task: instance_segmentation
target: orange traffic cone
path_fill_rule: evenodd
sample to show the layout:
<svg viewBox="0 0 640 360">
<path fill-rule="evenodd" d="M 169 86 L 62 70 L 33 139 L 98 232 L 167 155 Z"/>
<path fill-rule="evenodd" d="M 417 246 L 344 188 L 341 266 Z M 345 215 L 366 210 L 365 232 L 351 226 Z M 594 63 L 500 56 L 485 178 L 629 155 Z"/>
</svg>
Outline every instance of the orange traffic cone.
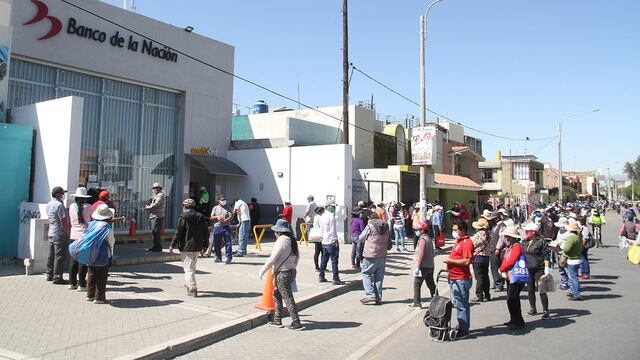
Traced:
<svg viewBox="0 0 640 360">
<path fill-rule="evenodd" d="M 272 269 L 269 269 L 266 274 L 267 275 L 265 281 L 264 289 L 261 303 L 255 305 L 256 308 L 268 311 L 272 311 L 275 310 L 275 305 L 273 297 L 273 291 L 274 289 L 272 277 Z"/>
<path fill-rule="evenodd" d="M 131 218 L 130 223 L 129 232 L 129 236 L 134 237 L 132 236 L 136 236 L 136 222 L 135 218 Z"/>
</svg>

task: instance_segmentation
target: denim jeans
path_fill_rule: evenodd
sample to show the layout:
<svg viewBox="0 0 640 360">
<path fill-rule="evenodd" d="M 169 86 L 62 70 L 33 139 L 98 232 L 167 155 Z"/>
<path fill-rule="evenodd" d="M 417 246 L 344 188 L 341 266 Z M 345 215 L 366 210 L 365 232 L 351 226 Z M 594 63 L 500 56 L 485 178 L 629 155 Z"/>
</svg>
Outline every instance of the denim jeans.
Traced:
<svg viewBox="0 0 640 360">
<path fill-rule="evenodd" d="M 226 259 L 229 263 L 232 259 L 232 243 L 230 234 L 226 231 L 214 234 L 214 246 L 215 258 L 220 261 L 222 257 L 221 250 L 224 241 Z"/>
<path fill-rule="evenodd" d="M 156 217 L 150 219 L 151 228 L 153 241 L 153 247 L 151 247 L 155 250 L 161 250 L 162 248 L 160 231 L 163 220 L 163 218 Z"/>
<path fill-rule="evenodd" d="M 354 238 L 352 242 L 351 258 L 351 262 L 353 266 L 361 267 L 360 266 L 360 259 L 358 256 L 358 245 L 357 238 Z"/>
<path fill-rule="evenodd" d="M 244 221 L 240 222 L 239 227 L 239 234 L 238 247 L 237 254 L 240 255 L 246 255 L 247 253 L 247 245 L 249 234 L 249 233 L 251 226 L 251 220 L 246 220 L 248 221 Z"/>
<path fill-rule="evenodd" d="M 404 227 L 402 227 L 394 226 L 393 228 L 395 236 L 395 243 L 396 249 L 399 249 L 400 247 L 405 248 L 404 244 L 405 238 L 406 236 Z"/>
<path fill-rule="evenodd" d="M 585 276 L 589 277 L 590 275 L 590 268 L 588 256 L 588 249 L 583 249 L 582 254 L 582 261 L 580 265 L 580 273 Z"/>
<path fill-rule="evenodd" d="M 560 276 L 560 286 L 565 287 L 569 286 L 569 279 L 566 268 L 559 265 L 560 254 L 559 256 L 558 254 L 558 259 L 557 264 L 558 262 L 558 268 Z"/>
<path fill-rule="evenodd" d="M 328 263 L 329 259 L 331 259 L 332 266 L 333 280 L 336 281 L 340 281 L 338 267 L 339 247 L 336 245 L 327 245 L 323 244 L 322 258 L 320 268 L 319 275 L 320 279 L 325 277 L 325 270 Z"/>
<path fill-rule="evenodd" d="M 376 299 L 377 301 L 381 301 L 382 295 L 382 289 L 386 263 L 386 257 L 380 258 L 364 258 L 362 262 L 363 288 L 364 287 L 366 299 Z"/>
<path fill-rule="evenodd" d="M 566 270 L 568 276 L 569 282 L 569 286 L 571 294 L 575 297 L 581 297 L 580 293 L 579 284 L 578 272 L 580 267 L 580 263 L 576 265 L 567 265 Z"/>
<path fill-rule="evenodd" d="M 458 330 L 462 332 L 468 332 L 470 327 L 470 310 L 469 295 L 472 282 L 471 278 L 464 280 L 451 280 L 449 281 L 453 304 L 456 309 L 456 312 L 458 324 Z"/>
</svg>

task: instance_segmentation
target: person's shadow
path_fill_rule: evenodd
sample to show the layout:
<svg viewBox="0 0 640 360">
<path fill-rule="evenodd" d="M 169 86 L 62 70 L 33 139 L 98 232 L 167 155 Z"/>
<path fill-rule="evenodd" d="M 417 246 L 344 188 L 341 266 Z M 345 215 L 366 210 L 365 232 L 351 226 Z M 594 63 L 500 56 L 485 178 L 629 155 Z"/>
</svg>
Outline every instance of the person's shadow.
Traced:
<svg viewBox="0 0 640 360">
<path fill-rule="evenodd" d="M 567 326 L 576 322 L 574 318 L 591 314 L 591 312 L 587 310 L 573 309 L 564 309 L 550 309 L 551 318 L 547 319 L 543 319 L 539 318 L 535 320 L 526 322 L 525 328 L 514 330 L 507 327 L 501 324 L 497 325 L 493 325 L 479 329 L 472 329 L 470 332 L 470 337 L 479 337 L 503 335 L 514 335 L 518 336 L 527 334 L 537 328 L 559 328 Z"/>
</svg>

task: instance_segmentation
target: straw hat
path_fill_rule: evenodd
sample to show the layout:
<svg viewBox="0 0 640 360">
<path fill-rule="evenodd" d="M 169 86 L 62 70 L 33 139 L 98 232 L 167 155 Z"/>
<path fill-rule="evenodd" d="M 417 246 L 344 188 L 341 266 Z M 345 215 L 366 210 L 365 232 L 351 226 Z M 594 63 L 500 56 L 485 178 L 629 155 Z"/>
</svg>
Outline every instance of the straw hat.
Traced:
<svg viewBox="0 0 640 360">
<path fill-rule="evenodd" d="M 158 188 L 162 189 L 163 188 L 161 184 L 156 182 L 157 183 L 153 183 L 152 189 Z"/>
<path fill-rule="evenodd" d="M 538 227 L 534 222 L 530 222 L 522 229 L 525 231 L 538 231 Z"/>
<path fill-rule="evenodd" d="M 271 227 L 271 230 L 275 232 L 285 233 L 289 233 L 290 231 L 289 225 L 287 221 L 284 219 L 278 219 L 275 225 Z"/>
<path fill-rule="evenodd" d="M 77 198 L 89 198 L 92 197 L 87 194 L 87 189 L 84 187 L 78 187 L 75 193 L 75 194 L 70 195 Z"/>
<path fill-rule="evenodd" d="M 578 224 L 577 222 L 572 222 L 574 223 L 570 223 L 565 226 L 565 229 L 570 232 L 577 232 L 579 231 Z"/>
<path fill-rule="evenodd" d="M 480 229 L 487 229 L 489 226 L 488 221 L 486 218 L 482 217 L 478 219 L 478 221 L 472 223 L 472 227 L 479 230 Z"/>
<path fill-rule="evenodd" d="M 105 220 L 113 217 L 114 216 L 115 210 L 111 208 L 107 207 L 109 206 L 105 204 L 100 204 L 92 214 L 92 218 L 96 220 Z"/>
<path fill-rule="evenodd" d="M 568 219 L 565 217 L 561 217 L 558 222 L 554 223 L 554 227 L 555 226 L 559 228 L 564 228 L 568 223 Z"/>
<path fill-rule="evenodd" d="M 504 231 L 499 234 L 506 237 L 508 237 L 518 239 L 519 239 L 523 238 L 519 235 L 518 230 L 518 228 L 514 226 L 507 226 Z"/>
<path fill-rule="evenodd" d="M 190 198 L 186 198 L 182 203 L 183 206 L 188 209 L 195 208 L 196 206 L 196 201 Z"/>
</svg>

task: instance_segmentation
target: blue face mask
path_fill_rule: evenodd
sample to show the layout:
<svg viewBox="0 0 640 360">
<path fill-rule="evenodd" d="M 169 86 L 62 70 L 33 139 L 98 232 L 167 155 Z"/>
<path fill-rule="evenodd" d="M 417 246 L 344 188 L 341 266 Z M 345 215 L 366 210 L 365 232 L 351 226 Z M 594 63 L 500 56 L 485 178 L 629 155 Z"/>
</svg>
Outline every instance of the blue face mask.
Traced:
<svg viewBox="0 0 640 360">
<path fill-rule="evenodd" d="M 415 232 L 417 236 L 421 236 L 422 235 L 422 231 L 419 230 L 415 231 Z"/>
</svg>

